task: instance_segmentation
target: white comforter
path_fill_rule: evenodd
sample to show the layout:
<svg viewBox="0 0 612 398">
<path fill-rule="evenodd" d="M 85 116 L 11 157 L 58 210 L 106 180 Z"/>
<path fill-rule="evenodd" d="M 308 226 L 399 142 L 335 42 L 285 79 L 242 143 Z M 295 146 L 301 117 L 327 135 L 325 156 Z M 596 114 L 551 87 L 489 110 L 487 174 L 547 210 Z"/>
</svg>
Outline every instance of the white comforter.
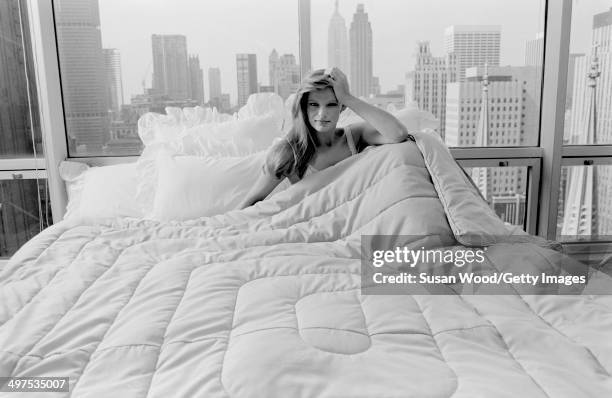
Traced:
<svg viewBox="0 0 612 398">
<path fill-rule="evenodd" d="M 417 141 L 371 149 L 308 178 L 272 198 L 246 210 L 182 223 L 166 223 L 117 219 L 91 224 L 61 222 L 45 230 L 22 248 L 0 274 L 0 376 L 69 376 L 70 392 L 62 396 L 85 397 L 593 397 L 612 397 L 612 296 L 474 295 L 360 295 L 360 238 L 361 234 L 426 235 L 467 244 L 470 232 L 479 234 L 498 252 L 494 267 L 554 265 L 559 256 L 542 241 L 507 230 L 479 200 L 441 144 L 430 136 L 418 134 Z M 497 244 L 505 238 L 515 238 L 516 244 Z"/>
</svg>

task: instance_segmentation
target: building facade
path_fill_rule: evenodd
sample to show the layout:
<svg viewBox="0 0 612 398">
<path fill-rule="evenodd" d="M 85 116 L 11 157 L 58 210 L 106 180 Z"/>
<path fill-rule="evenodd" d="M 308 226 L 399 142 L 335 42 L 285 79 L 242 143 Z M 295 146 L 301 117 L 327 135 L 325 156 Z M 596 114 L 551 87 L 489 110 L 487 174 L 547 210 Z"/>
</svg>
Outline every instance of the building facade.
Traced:
<svg viewBox="0 0 612 398">
<path fill-rule="evenodd" d="M 124 103 L 121 66 L 121 59 L 119 49 L 103 49 L 106 80 L 106 84 L 107 102 L 109 106 L 109 109 L 112 113 L 112 118 L 115 119 L 118 117 L 121 107 Z"/>
<path fill-rule="evenodd" d="M 340 14 L 338 0 L 336 0 L 334 12 L 330 20 L 328 28 L 328 48 L 327 67 L 338 67 L 346 74 L 350 81 L 349 47 L 346 24 L 344 19 Z"/>
<path fill-rule="evenodd" d="M 273 87 L 273 91 L 280 95 L 284 99 L 286 99 L 299 88 L 300 80 L 300 68 L 293 54 L 284 54 L 280 58 L 274 49 L 269 58 L 270 87 Z"/>
<path fill-rule="evenodd" d="M 199 56 L 195 55 L 190 55 L 189 58 L 190 87 L 190 94 L 189 98 L 195 101 L 200 105 L 204 105 L 204 87 L 203 72 L 200 66 Z"/>
<path fill-rule="evenodd" d="M 191 95 L 189 65 L 186 36 L 180 35 L 159 35 L 153 34 L 152 39 L 153 69 L 153 89 L 170 97 L 171 99 L 180 101 L 190 99 Z"/>
<path fill-rule="evenodd" d="M 209 99 L 210 103 L 217 107 L 220 102 L 222 90 L 221 79 L 221 75 L 220 68 L 216 67 L 212 67 L 208 69 L 209 93 Z"/>
<path fill-rule="evenodd" d="M 449 27 L 445 30 L 444 39 L 445 52 L 448 54 L 454 54 L 456 58 L 458 73 L 457 80 L 450 81 L 465 81 L 465 70 L 470 67 L 487 65 L 491 67 L 499 66 L 500 62 L 500 53 L 501 27 L 494 25 L 454 25 Z"/>
<path fill-rule="evenodd" d="M 427 41 L 417 43 L 416 54 L 416 63 L 413 71 L 408 73 L 406 85 L 409 88 L 407 92 L 407 100 L 416 102 L 420 109 L 431 112 L 441 122 L 438 130 L 443 140 L 445 135 L 446 103 L 446 93 L 447 85 L 450 79 L 449 70 L 447 63 L 447 57 L 434 57 L 430 50 L 430 43 Z"/>
<path fill-rule="evenodd" d="M 299 61 L 302 78 L 308 74 L 312 69 L 311 48 L 311 4 L 310 0 L 298 0 L 298 13 L 299 35 Z"/>
<path fill-rule="evenodd" d="M 238 54 L 236 55 L 238 95 L 238 106 L 240 107 L 246 104 L 248 97 L 252 94 L 257 93 L 258 89 L 257 74 L 257 65 L 256 54 Z"/>
<path fill-rule="evenodd" d="M 68 143 L 70 155 L 101 155 L 103 146 L 109 138 L 109 124 L 110 120 L 108 110 L 105 66 L 102 46 L 98 0 L 57 0 L 55 4 L 56 27 L 64 104 L 64 109 L 68 134 Z"/>
<path fill-rule="evenodd" d="M 372 93 L 373 85 L 373 43 L 372 28 L 363 4 L 358 4 L 351 23 L 349 36 L 350 46 L 350 87 L 354 94 L 359 97 L 367 97 Z"/>
</svg>

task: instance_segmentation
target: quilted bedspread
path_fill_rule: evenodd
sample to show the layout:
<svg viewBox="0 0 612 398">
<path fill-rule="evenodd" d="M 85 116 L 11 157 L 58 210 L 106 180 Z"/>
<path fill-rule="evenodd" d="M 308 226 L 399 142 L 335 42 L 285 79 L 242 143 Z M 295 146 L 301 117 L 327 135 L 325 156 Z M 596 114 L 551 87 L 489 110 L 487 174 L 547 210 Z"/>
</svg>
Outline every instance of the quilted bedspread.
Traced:
<svg viewBox="0 0 612 398">
<path fill-rule="evenodd" d="M 532 267 L 552 266 L 560 254 L 536 238 L 507 229 L 479 199 L 442 144 L 427 134 L 416 134 L 416 141 L 373 148 L 309 177 L 249 209 L 179 223 L 129 219 L 107 219 L 94 222 L 61 221 L 47 229 L 23 246 L 0 273 L 0 376 L 69 376 L 70 392 L 39 394 L 29 396 L 116 397 L 529 397 L 612 397 L 612 295 L 361 295 L 361 235 L 424 235 L 469 246 L 467 234 L 478 233 L 489 247 L 497 249 L 496 267 L 510 266 L 514 260 Z M 503 243 L 504 237 L 517 238 L 513 243 Z"/>
</svg>

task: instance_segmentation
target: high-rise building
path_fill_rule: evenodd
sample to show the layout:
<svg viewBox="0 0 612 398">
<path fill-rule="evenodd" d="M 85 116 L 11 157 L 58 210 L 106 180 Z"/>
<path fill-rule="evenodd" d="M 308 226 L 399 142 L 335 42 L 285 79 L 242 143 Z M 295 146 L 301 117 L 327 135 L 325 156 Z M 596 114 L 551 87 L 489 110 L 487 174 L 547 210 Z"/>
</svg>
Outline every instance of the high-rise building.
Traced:
<svg viewBox="0 0 612 398">
<path fill-rule="evenodd" d="M 536 145 L 538 136 L 539 106 L 536 102 L 536 97 L 539 90 L 537 67 L 529 66 L 517 67 L 513 66 L 497 67 L 487 67 L 487 96 L 489 104 L 489 116 L 488 135 L 478 138 L 477 133 L 484 133 L 477 125 L 481 118 L 485 67 L 468 68 L 465 81 L 449 83 L 447 87 L 446 101 L 446 113 L 445 142 L 450 146 L 515 146 Z"/>
<path fill-rule="evenodd" d="M 328 54 L 327 67 L 338 67 L 345 73 L 350 81 L 349 47 L 346 24 L 344 19 L 340 14 L 338 0 L 336 0 L 334 12 L 330 20 L 328 30 Z"/>
<path fill-rule="evenodd" d="M 529 40 L 526 42 L 525 53 L 525 66 L 537 66 L 541 67 L 543 65 L 544 45 L 544 36 L 543 32 L 539 32 L 534 39 Z"/>
<path fill-rule="evenodd" d="M 372 28 L 363 4 L 358 4 L 350 28 L 350 86 L 355 95 L 366 97 L 372 93 L 373 67 L 373 51 Z"/>
<path fill-rule="evenodd" d="M 446 94 L 447 83 L 450 79 L 447 64 L 447 57 L 434 57 L 430 50 L 429 41 L 417 42 L 416 59 L 416 63 L 413 71 L 407 74 L 407 100 L 416 102 L 420 109 L 430 111 L 440 122 L 440 127 L 437 129 L 444 140 L 445 128 Z"/>
<path fill-rule="evenodd" d="M 257 75 L 257 65 L 256 54 L 237 54 L 236 59 L 237 68 L 238 104 L 239 108 L 247 103 L 248 97 L 252 94 L 257 93 L 258 88 Z"/>
<path fill-rule="evenodd" d="M 566 97 L 566 110 L 570 110 L 572 108 L 573 98 L 573 89 L 574 85 L 575 71 L 576 61 L 580 59 L 580 57 L 584 57 L 585 54 L 579 53 L 570 53 L 569 55 L 568 70 L 567 74 Z"/>
<path fill-rule="evenodd" d="M 190 78 L 186 37 L 182 35 L 159 35 L 153 34 L 152 39 L 153 67 L 153 89 L 165 94 L 173 100 L 182 100 L 189 99 L 191 95 L 190 84 Z"/>
<path fill-rule="evenodd" d="M 446 112 L 446 133 L 445 140 L 448 146 L 523 146 L 530 136 L 537 138 L 537 122 L 539 113 L 537 104 L 533 104 L 536 87 L 537 67 L 502 67 L 486 68 L 469 68 L 466 72 L 466 81 L 449 83 L 447 89 Z M 524 214 L 519 216 L 517 212 L 523 205 L 526 190 L 527 172 L 526 167 L 500 167 L 498 168 L 473 168 L 472 178 L 487 200 L 493 205 L 508 207 L 504 212 L 507 221 L 519 224 L 523 221 Z"/>
<path fill-rule="evenodd" d="M 196 101 L 200 105 L 204 104 L 204 89 L 203 72 L 200 66 L 199 57 L 196 55 L 190 55 L 189 58 L 190 87 L 190 94 L 189 98 Z"/>
<path fill-rule="evenodd" d="M 59 0 L 54 2 L 59 58 L 61 68 L 62 88 L 70 154 L 93 155 L 102 154 L 102 148 L 109 137 L 109 121 L 104 58 L 102 48 L 98 0 Z"/>
<path fill-rule="evenodd" d="M 445 29 L 445 53 L 455 55 L 458 69 L 458 81 L 465 81 L 465 70 L 470 67 L 487 65 L 492 66 L 499 66 L 500 62 L 500 53 L 501 27 L 496 25 L 453 25 Z"/>
<path fill-rule="evenodd" d="M 222 93 L 221 96 L 221 105 L 220 109 L 223 111 L 229 111 L 231 108 L 230 98 L 230 94 L 226 93 Z"/>
<path fill-rule="evenodd" d="M 284 54 L 280 58 L 274 49 L 269 58 L 270 78 L 271 78 L 270 85 L 276 93 L 280 95 L 284 99 L 286 99 L 299 88 L 300 80 L 300 72 L 299 65 L 297 65 L 295 57 L 293 54 Z"/>
<path fill-rule="evenodd" d="M 598 217 L 599 181 L 598 165 L 586 165 L 571 168 L 568 173 L 568 185 L 567 198 L 565 205 L 561 235 L 565 236 L 588 235 L 597 235 L 599 230 Z M 572 136 L 576 140 L 572 144 L 592 145 L 596 143 L 597 131 L 597 80 L 600 76 L 600 72 L 596 50 L 591 60 L 590 68 L 587 74 L 588 80 L 584 114 L 586 126 L 579 135 Z"/>
<path fill-rule="evenodd" d="M 221 76 L 220 69 L 216 67 L 208 69 L 208 73 L 210 102 L 214 104 L 218 107 L 220 103 L 222 90 L 221 85 Z"/>
<path fill-rule="evenodd" d="M 278 52 L 274 49 L 273 49 L 268 59 L 269 81 L 270 86 L 274 87 L 275 92 L 279 91 L 278 90 L 278 71 L 280 62 Z"/>
<path fill-rule="evenodd" d="M 103 49 L 106 81 L 107 102 L 109 106 L 109 110 L 113 112 L 113 118 L 117 118 L 124 102 L 122 81 L 121 60 L 119 49 Z"/>
<path fill-rule="evenodd" d="M 301 76 L 302 78 L 308 74 L 312 70 L 311 51 L 311 23 L 310 19 L 311 13 L 311 5 L 310 0 L 298 0 L 298 12 L 299 34 L 299 61 L 301 72 Z"/>
</svg>

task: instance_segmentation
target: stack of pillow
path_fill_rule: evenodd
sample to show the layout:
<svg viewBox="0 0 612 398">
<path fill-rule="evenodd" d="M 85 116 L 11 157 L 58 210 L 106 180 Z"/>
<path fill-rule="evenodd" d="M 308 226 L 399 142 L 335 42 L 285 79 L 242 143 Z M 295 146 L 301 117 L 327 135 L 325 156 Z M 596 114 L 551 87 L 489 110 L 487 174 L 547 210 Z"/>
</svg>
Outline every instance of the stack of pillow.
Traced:
<svg viewBox="0 0 612 398">
<path fill-rule="evenodd" d="M 291 128 L 290 108 L 293 98 L 291 97 L 285 102 L 275 93 L 252 94 L 245 106 L 232 116 L 203 108 L 166 108 L 166 115 L 152 113 L 144 114 L 138 122 L 139 135 L 145 147 L 137 162 L 98 167 L 89 167 L 82 163 L 66 161 L 60 165 L 60 174 L 66 183 L 69 201 L 64 219 L 75 218 L 130 217 L 163 221 L 184 220 L 224 213 L 237 207 L 261 172 L 267 148 Z M 399 111 L 390 110 L 413 132 L 437 127 L 437 120 L 428 112 L 419 111 L 416 105 L 412 104 Z M 347 109 L 338 123 L 340 127 L 363 120 Z"/>
</svg>

